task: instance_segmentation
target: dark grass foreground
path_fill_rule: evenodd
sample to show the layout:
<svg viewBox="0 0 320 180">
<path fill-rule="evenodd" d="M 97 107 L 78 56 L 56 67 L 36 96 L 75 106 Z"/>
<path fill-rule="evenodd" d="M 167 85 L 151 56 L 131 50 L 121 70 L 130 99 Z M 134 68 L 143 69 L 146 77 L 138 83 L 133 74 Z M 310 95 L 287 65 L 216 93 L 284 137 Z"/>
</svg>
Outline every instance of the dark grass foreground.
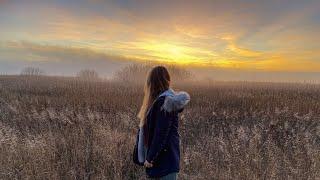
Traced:
<svg viewBox="0 0 320 180">
<path fill-rule="evenodd" d="M 138 120 L 136 114 L 142 99 L 142 86 L 109 81 L 105 82 L 87 82 L 69 78 L 2 76 L 0 80 L 0 179 L 144 179 L 144 170 L 135 166 L 131 160 L 131 152 L 133 147 Z M 320 85 L 253 83 L 225 83 L 219 82 L 196 86 L 192 82 L 188 85 L 176 85 L 176 88 L 188 91 L 193 99 L 181 119 L 180 131 L 182 143 L 182 150 L 180 179 L 320 179 Z"/>
</svg>

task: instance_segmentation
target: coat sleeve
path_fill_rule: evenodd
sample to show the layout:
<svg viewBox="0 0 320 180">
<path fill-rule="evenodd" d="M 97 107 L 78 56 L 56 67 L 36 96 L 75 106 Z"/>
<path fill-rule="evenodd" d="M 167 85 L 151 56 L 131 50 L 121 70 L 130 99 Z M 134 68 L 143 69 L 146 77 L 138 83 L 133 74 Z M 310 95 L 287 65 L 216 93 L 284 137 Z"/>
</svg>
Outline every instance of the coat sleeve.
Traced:
<svg viewBox="0 0 320 180">
<path fill-rule="evenodd" d="M 153 138 L 150 146 L 149 147 L 149 151 L 148 151 L 146 160 L 149 162 L 155 162 L 160 153 L 165 147 L 168 137 L 170 129 L 172 125 L 172 116 L 167 112 L 161 108 L 162 107 L 158 105 L 156 111 L 155 126 L 155 128 Z M 162 105 L 163 104 L 163 100 L 162 103 L 158 103 Z"/>
</svg>

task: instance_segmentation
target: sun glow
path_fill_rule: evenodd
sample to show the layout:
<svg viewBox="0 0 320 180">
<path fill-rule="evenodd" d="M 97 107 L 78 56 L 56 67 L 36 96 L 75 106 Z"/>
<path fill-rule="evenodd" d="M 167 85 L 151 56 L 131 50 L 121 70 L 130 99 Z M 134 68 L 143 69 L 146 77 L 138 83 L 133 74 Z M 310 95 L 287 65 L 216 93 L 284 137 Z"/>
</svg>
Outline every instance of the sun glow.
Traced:
<svg viewBox="0 0 320 180">
<path fill-rule="evenodd" d="M 320 41 L 318 20 L 319 14 L 320 1 L 299 2 L 297 6 L 286 7 L 284 3 L 268 2 L 266 7 L 264 2 L 255 1 L 248 6 L 235 2 L 236 6 L 214 1 L 206 1 L 198 4 L 192 1 L 174 2 L 160 1 L 156 3 L 151 1 L 144 1 L 137 3 L 117 1 L 82 1 L 76 4 L 61 1 L 47 0 L 37 2 L 7 1 L 0 0 L 0 22 L 1 26 L 0 37 L 0 68 L 7 67 L 2 64 L 10 64 L 17 61 L 19 65 L 41 61 L 47 64 L 58 62 L 62 64 L 71 61 L 84 66 L 90 64 L 99 64 L 98 59 L 109 62 L 124 61 L 158 62 L 190 66 L 205 66 L 215 68 L 268 71 L 320 72 Z M 286 8 L 273 8 L 281 4 Z"/>
<path fill-rule="evenodd" d="M 147 59 L 149 58 L 154 60 L 161 61 L 169 63 L 173 63 L 182 65 L 202 63 L 207 60 L 209 59 L 213 59 L 216 55 L 212 52 L 208 50 L 193 47 L 185 45 L 183 43 L 171 42 L 153 41 L 155 40 L 151 41 L 147 41 L 139 42 L 132 43 L 130 44 L 131 48 L 135 48 L 137 51 L 141 52 L 141 55 L 136 55 L 135 57 L 139 59 Z"/>
</svg>

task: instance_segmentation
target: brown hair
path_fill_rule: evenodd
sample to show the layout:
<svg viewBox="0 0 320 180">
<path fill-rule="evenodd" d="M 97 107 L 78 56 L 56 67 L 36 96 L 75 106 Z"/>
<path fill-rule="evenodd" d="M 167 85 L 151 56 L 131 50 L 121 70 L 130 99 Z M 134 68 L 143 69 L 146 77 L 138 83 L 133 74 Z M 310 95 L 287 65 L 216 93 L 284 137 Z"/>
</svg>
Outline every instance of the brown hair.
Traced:
<svg viewBox="0 0 320 180">
<path fill-rule="evenodd" d="M 146 123 L 146 119 L 147 113 L 150 107 L 156 99 L 160 94 L 162 92 L 168 89 L 170 85 L 170 76 L 168 70 L 163 66 L 155 66 L 148 74 L 148 75 L 144 88 L 144 96 L 142 105 L 138 114 L 138 118 L 140 119 L 140 125 L 138 126 L 143 127 Z"/>
</svg>

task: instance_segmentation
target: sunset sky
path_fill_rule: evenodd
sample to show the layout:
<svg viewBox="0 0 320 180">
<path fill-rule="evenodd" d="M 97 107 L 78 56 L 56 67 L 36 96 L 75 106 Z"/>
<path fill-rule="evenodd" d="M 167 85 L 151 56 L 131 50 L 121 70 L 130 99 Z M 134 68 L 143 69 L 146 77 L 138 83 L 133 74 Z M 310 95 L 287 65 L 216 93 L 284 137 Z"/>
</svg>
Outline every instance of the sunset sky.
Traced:
<svg viewBox="0 0 320 180">
<path fill-rule="evenodd" d="M 94 65 L 100 68 L 108 62 L 112 64 L 141 61 L 158 61 L 191 66 L 263 71 L 300 72 L 320 72 L 320 0 L 240 0 L 236 1 L 212 0 L 179 0 L 86 0 L 0 0 L 0 72 L 10 72 L 25 65 L 34 64 L 41 64 L 56 67 L 69 65 L 80 66 L 80 64 Z"/>
</svg>

